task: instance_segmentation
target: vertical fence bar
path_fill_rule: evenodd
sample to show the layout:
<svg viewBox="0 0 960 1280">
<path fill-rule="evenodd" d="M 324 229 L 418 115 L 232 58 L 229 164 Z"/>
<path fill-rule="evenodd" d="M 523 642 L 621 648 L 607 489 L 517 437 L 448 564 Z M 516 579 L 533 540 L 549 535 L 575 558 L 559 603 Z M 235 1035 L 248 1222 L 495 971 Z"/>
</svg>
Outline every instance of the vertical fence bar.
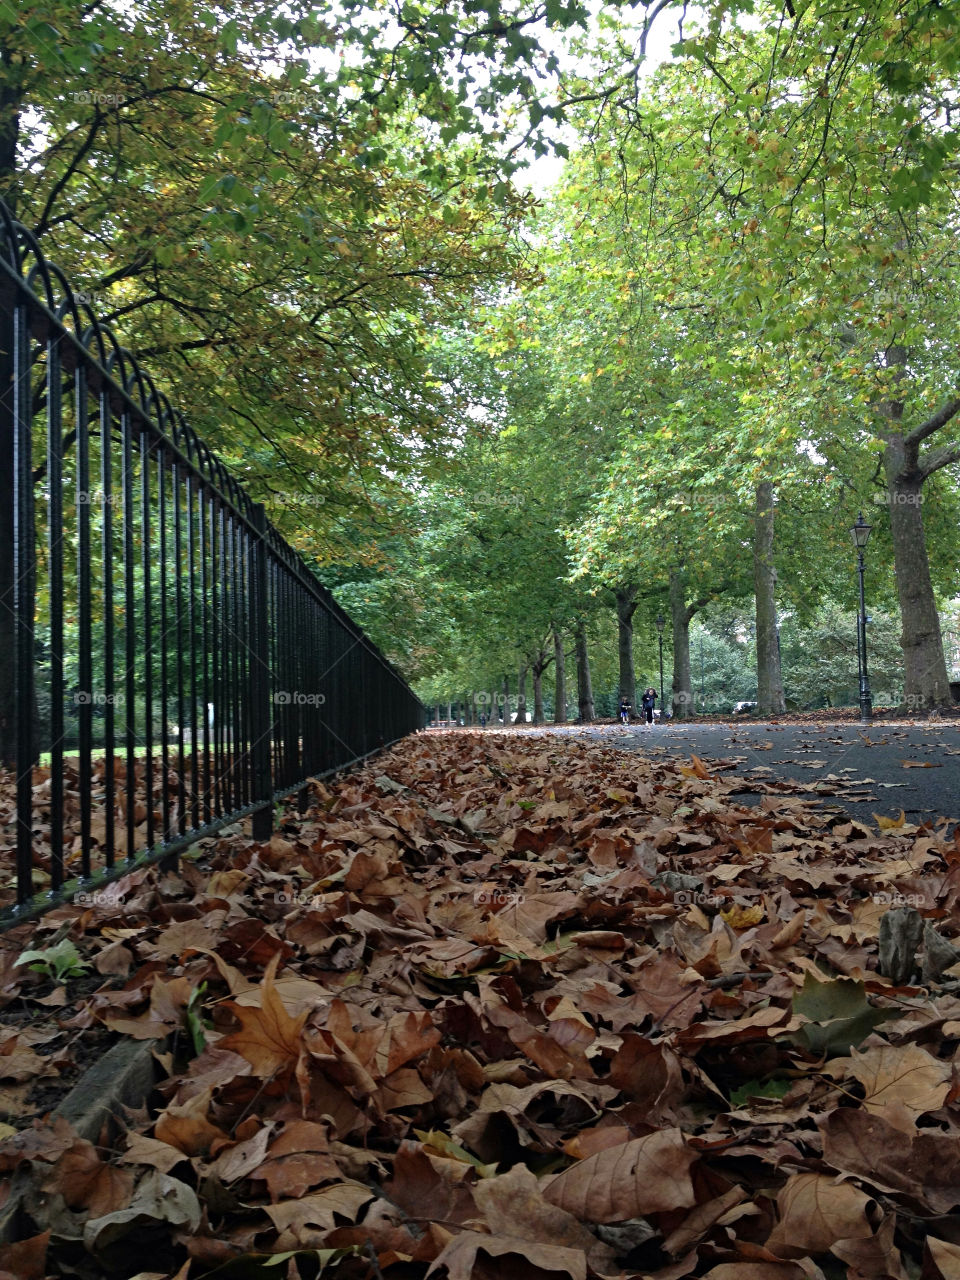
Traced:
<svg viewBox="0 0 960 1280">
<path fill-rule="evenodd" d="M 240 663 L 240 701 L 243 744 L 242 805 L 246 806 L 254 800 L 252 747 L 253 737 L 252 712 L 252 634 L 254 625 L 251 602 L 251 535 L 249 529 L 238 522 L 238 544 L 240 596 L 240 609 L 238 619 L 238 632 Z"/>
<path fill-rule="evenodd" d="M 86 369 L 80 364 L 75 375 L 76 480 L 78 537 L 77 542 L 78 653 L 78 676 L 81 689 L 86 695 L 79 708 L 79 734 L 78 781 L 81 828 L 81 875 L 85 880 L 91 876 L 91 827 L 92 735 L 94 702 L 103 697 L 102 690 L 94 690 L 92 654 L 91 533 L 90 523 L 92 502 L 89 441 L 88 391 Z"/>
<path fill-rule="evenodd" d="M 272 828 L 271 742 L 268 594 L 268 555 L 266 514 L 263 504 L 254 504 L 253 519 L 256 536 L 249 544 L 251 566 L 250 581 L 250 665 L 251 761 L 253 769 L 253 802 L 262 805 L 253 814 L 252 834 L 255 840 L 269 840 Z"/>
<path fill-rule="evenodd" d="M 177 831 L 181 836 L 186 830 L 186 769 L 184 749 L 185 696 L 184 650 L 185 638 L 184 616 L 182 504 L 181 497 L 182 473 L 180 464 L 174 460 L 171 472 L 174 533 L 174 590 L 176 662 L 177 750 Z"/>
<path fill-rule="evenodd" d="M 201 566 L 200 602 L 202 661 L 201 688 L 202 708 L 202 821 L 207 824 L 213 820 L 213 806 L 211 800 L 211 713 L 210 655 L 211 637 L 210 600 L 212 543 L 208 518 L 210 504 L 206 500 L 204 486 L 198 488 L 198 531 Z"/>
<path fill-rule="evenodd" d="M 34 652 L 35 586 L 35 544 L 32 460 L 32 403 L 29 360 L 29 315 L 27 306 L 17 297 L 13 307 L 12 333 L 8 334 L 12 348 L 13 512 L 13 539 L 14 681 L 16 744 L 17 846 L 17 902 L 23 902 L 32 894 L 33 838 L 32 774 L 35 757 L 33 723 L 35 688 Z M 4 388 L 5 397 L 11 394 Z"/>
<path fill-rule="evenodd" d="M 135 572 L 133 472 L 133 428 L 131 412 L 125 406 L 121 414 L 122 518 L 124 593 L 125 730 L 125 852 L 128 861 L 133 861 L 135 854 L 135 794 L 136 790 L 135 767 L 136 682 L 135 675 L 136 651 L 136 595 Z"/>
<path fill-rule="evenodd" d="M 214 775 L 212 784 L 214 811 L 218 818 L 223 815 L 223 758 L 222 631 L 221 621 L 222 599 L 222 504 L 213 501 L 210 508 L 211 574 L 211 604 L 212 696 L 214 721 L 213 726 L 213 769 Z"/>
<path fill-rule="evenodd" d="M 151 435 L 145 427 L 140 432 L 141 486 L 141 553 L 143 634 L 145 643 L 143 666 L 144 710 L 144 745 L 143 778 L 146 831 L 146 847 L 151 848 L 155 844 L 154 795 L 153 683 L 154 637 L 152 576 L 151 493 L 150 479 Z M 162 467 L 158 460 L 157 473 L 158 490 L 163 486 Z M 166 793 L 166 777 L 160 779 L 161 795 Z M 160 634 L 160 644 L 164 644 L 164 635 Z"/>
<path fill-rule="evenodd" d="M 221 506 L 220 515 L 221 554 L 220 561 L 221 588 L 220 611 L 221 679 L 220 687 L 221 701 L 222 748 L 221 759 L 221 779 L 222 805 L 225 813 L 234 808 L 232 767 L 233 731 L 230 622 L 232 609 L 230 583 L 231 565 L 229 531 L 229 523 L 225 507 Z"/>
<path fill-rule="evenodd" d="M 156 450 L 158 479 L 157 490 L 158 585 L 160 684 L 160 764 L 161 782 L 160 791 L 161 837 L 165 843 L 173 838 L 168 781 L 170 768 L 169 741 L 169 630 L 167 568 L 169 558 L 167 484 L 168 470 L 164 445 L 159 443 Z"/>
<path fill-rule="evenodd" d="M 100 481 L 103 505 L 102 510 L 101 540 L 103 623 L 104 718 L 104 857 L 107 869 L 113 867 L 115 859 L 115 651 L 113 572 L 114 549 L 113 544 L 113 463 L 111 447 L 112 414 L 108 387 L 102 384 L 99 399 L 99 409 L 101 456 Z"/>
<path fill-rule="evenodd" d="M 51 333 L 47 346 L 47 423 L 46 468 L 48 492 L 47 501 L 47 548 L 49 581 L 50 729 L 50 889 L 55 892 L 64 881 L 63 825 L 64 790 L 64 502 L 62 403 L 62 372 L 60 356 L 60 339 Z M 74 707 L 79 711 L 81 702 L 90 697 L 92 691 L 82 683 L 82 675 L 74 700 Z M 78 484 L 76 495 L 78 505 L 83 499 Z"/>
<path fill-rule="evenodd" d="M 186 478 L 187 552 L 188 567 L 187 626 L 189 663 L 190 793 L 190 825 L 194 830 L 201 824 L 200 811 L 197 702 L 198 688 L 196 651 L 197 647 L 196 625 L 197 621 L 196 597 L 197 593 L 197 578 L 196 567 L 197 545 L 196 513 L 194 499 L 194 486 L 192 476 L 188 471 Z"/>
</svg>

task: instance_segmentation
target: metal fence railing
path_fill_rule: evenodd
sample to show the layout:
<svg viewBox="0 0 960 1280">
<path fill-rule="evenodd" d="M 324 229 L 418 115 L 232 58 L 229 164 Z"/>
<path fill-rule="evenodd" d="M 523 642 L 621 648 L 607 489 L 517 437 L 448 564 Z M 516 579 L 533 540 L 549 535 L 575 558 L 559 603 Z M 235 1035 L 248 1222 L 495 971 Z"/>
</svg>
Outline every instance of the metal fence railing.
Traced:
<svg viewBox="0 0 960 1280">
<path fill-rule="evenodd" d="M 274 799 L 305 787 L 308 779 L 337 770 L 424 725 L 426 711 L 394 667 L 346 614 L 134 359 L 0 202 L 0 764 L 6 765 L 0 796 L 16 797 L 9 824 L 0 803 L 0 926 L 8 927 L 148 861 L 174 856 L 201 837 L 252 814 L 254 839 L 269 836 Z"/>
</svg>

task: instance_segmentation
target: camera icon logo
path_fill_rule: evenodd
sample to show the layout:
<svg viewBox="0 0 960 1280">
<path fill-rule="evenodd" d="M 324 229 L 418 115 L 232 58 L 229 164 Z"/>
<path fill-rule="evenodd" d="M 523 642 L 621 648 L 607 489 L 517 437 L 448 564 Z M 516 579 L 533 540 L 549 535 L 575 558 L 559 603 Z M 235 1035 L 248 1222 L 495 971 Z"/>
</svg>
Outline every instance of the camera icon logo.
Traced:
<svg viewBox="0 0 960 1280">
<path fill-rule="evenodd" d="M 690 890 L 679 890 L 674 893 L 673 901 L 676 906 L 691 906 L 694 900 L 694 896 Z"/>
</svg>

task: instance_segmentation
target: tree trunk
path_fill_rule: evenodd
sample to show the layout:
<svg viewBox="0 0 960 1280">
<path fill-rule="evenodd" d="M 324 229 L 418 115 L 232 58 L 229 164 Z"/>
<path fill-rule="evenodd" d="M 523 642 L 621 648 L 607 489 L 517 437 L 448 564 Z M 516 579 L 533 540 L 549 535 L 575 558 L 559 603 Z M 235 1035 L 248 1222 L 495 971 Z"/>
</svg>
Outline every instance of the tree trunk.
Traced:
<svg viewBox="0 0 960 1280">
<path fill-rule="evenodd" d="M 633 708 L 636 704 L 636 681 L 633 654 L 633 626 L 632 621 L 637 605 L 637 596 L 638 588 L 634 586 L 623 586 L 614 589 L 618 627 L 619 683 L 619 699 L 628 701 Z"/>
<path fill-rule="evenodd" d="M 586 631 L 584 620 L 581 618 L 577 620 L 575 633 L 579 718 L 582 723 L 592 722 L 595 715 Z"/>
<path fill-rule="evenodd" d="M 775 520 L 773 483 L 765 480 L 757 484 L 754 544 L 754 573 L 756 612 L 756 644 L 758 687 L 758 712 L 767 715 L 780 715 L 786 711 L 777 632 L 776 593 L 776 572 L 773 559 Z"/>
<path fill-rule="evenodd" d="M 453 718 L 453 713 L 452 702 L 448 700 L 447 707 L 447 728 L 451 727 Z"/>
<path fill-rule="evenodd" d="M 670 573 L 669 592 L 673 638 L 672 712 L 674 719 L 682 720 L 690 717 L 693 705 L 690 659 L 689 624 L 696 608 L 687 606 L 682 575 L 677 570 Z"/>
<path fill-rule="evenodd" d="M 523 665 L 519 670 L 518 674 L 517 723 L 526 723 L 526 684 L 527 666 Z"/>
<path fill-rule="evenodd" d="M 505 727 L 510 723 L 510 701 L 509 676 L 504 674 L 502 680 L 503 712 L 503 723 Z"/>
<path fill-rule="evenodd" d="M 910 711 L 919 711 L 951 703 L 951 698 L 940 624 L 930 574 L 922 511 L 922 475 L 907 462 L 901 436 L 888 437 L 883 459 L 886 478 L 897 587 L 901 617 L 901 640 L 904 662 L 904 701 Z M 868 668 L 869 672 L 869 634 L 868 630 Z"/>
<path fill-rule="evenodd" d="M 553 633 L 555 672 L 555 701 L 554 724 L 567 724 L 566 703 L 566 684 L 565 661 L 562 638 L 559 630 L 555 627 Z"/>
<path fill-rule="evenodd" d="M 540 725 L 544 724 L 544 717 L 542 693 L 542 677 L 544 666 L 538 661 L 533 664 L 532 669 L 534 692 L 534 698 L 533 725 Z"/>
<path fill-rule="evenodd" d="M 8 40 L 0 56 L 0 143 L 0 196 L 5 200 L 12 213 L 16 217 L 19 196 L 18 169 L 19 132 L 24 91 L 23 82 L 28 65 L 11 46 L 13 40 Z"/>
</svg>

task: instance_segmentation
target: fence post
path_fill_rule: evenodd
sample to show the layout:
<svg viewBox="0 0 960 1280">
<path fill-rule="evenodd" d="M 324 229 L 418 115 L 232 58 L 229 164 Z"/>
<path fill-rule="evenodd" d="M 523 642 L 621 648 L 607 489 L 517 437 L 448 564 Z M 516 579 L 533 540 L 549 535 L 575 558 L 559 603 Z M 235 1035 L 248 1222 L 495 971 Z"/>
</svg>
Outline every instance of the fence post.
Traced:
<svg viewBox="0 0 960 1280">
<path fill-rule="evenodd" d="M 11 687 L 4 689 L 4 755 L 14 746 L 16 761 L 17 841 L 16 875 L 18 904 L 27 900 L 32 893 L 32 772 L 36 760 L 34 663 L 35 563 L 28 313 L 14 285 L 5 280 L 0 303 L 3 318 L 0 339 L 3 351 L 0 398 L 0 445 L 4 450 L 0 462 L 6 473 L 4 484 L 10 512 L 4 526 L 3 572 L 0 580 L 4 593 L 3 608 L 13 620 L 12 663 L 8 659 L 7 671 L 12 673 Z M 12 725 L 7 718 L 12 709 Z"/>
<path fill-rule="evenodd" d="M 257 536 L 251 541 L 251 597 L 250 656 L 251 748 L 254 802 L 262 804 L 252 814 L 252 835 L 254 840 L 263 841 L 270 839 L 273 828 L 273 793 L 271 773 L 271 747 L 273 722 L 270 685 L 269 650 L 267 521 L 264 504 L 253 504 L 252 517 Z"/>
<path fill-rule="evenodd" d="M 17 642 L 16 616 L 14 610 L 16 515 L 16 442 L 17 422 L 14 410 L 14 311 L 17 289 L 4 277 L 0 282 L 0 651 L 8 658 L 0 666 L 0 765 L 13 769 L 17 767 L 17 725 L 14 658 Z"/>
</svg>

